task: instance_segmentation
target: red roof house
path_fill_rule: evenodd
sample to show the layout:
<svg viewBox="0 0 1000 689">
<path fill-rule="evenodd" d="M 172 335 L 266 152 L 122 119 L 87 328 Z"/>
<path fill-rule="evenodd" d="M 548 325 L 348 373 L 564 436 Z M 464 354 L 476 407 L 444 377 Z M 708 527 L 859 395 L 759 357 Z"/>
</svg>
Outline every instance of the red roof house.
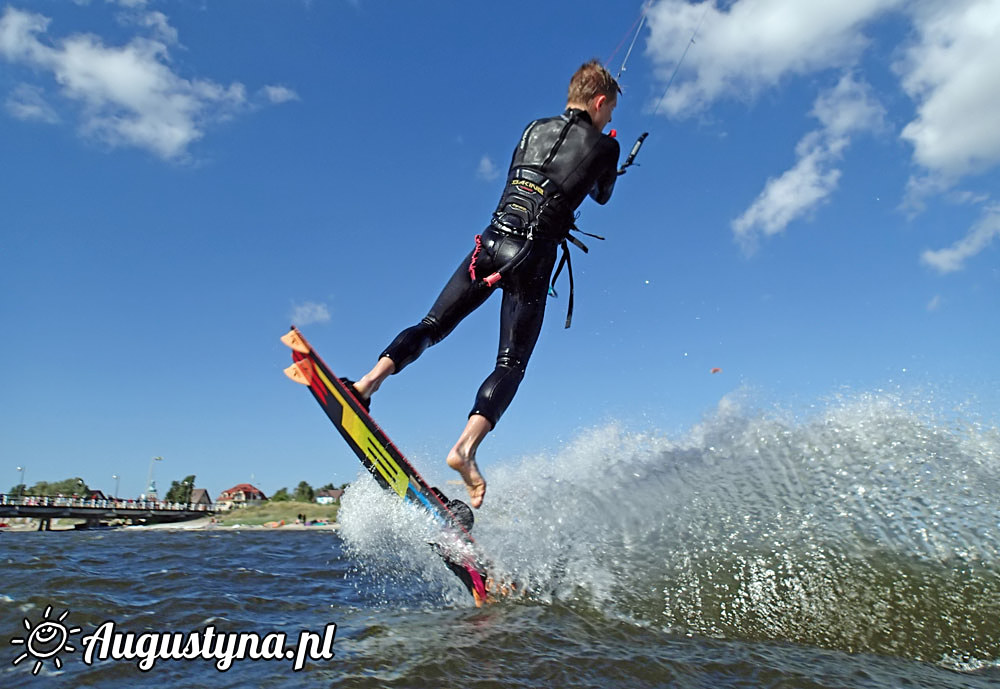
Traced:
<svg viewBox="0 0 1000 689">
<path fill-rule="evenodd" d="M 220 494 L 216 504 L 222 509 L 230 509 L 236 507 L 243 507 L 251 505 L 259 504 L 267 500 L 266 496 L 262 491 L 248 483 L 241 483 L 228 490 L 224 491 Z"/>
</svg>

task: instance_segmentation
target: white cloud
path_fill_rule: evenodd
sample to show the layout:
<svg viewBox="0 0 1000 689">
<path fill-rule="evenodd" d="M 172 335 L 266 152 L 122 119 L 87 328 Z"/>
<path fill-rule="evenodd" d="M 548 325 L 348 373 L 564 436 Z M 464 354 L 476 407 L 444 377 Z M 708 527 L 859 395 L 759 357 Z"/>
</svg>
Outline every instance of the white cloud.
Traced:
<svg viewBox="0 0 1000 689">
<path fill-rule="evenodd" d="M 984 171 L 1000 163 L 1000 128 L 996 125 L 1000 104 L 1000 4 L 994 0 L 951 0 L 945 3 L 919 3 L 914 14 L 914 23 L 918 37 L 895 67 L 901 78 L 904 89 L 917 104 L 917 117 L 903 128 L 901 137 L 912 145 L 914 162 L 926 171 L 923 175 L 915 175 L 910 184 L 911 204 L 919 205 L 920 195 L 950 187 L 959 177 Z"/>
<path fill-rule="evenodd" d="M 293 90 L 280 85 L 269 85 L 261 88 L 261 93 L 268 102 L 276 104 L 299 100 L 298 94 Z"/>
<path fill-rule="evenodd" d="M 331 315 L 327 306 L 323 303 L 311 302 L 304 302 L 306 303 L 294 306 L 291 317 L 292 323 L 298 326 L 304 326 L 319 323 L 325 323 L 331 321 Z"/>
<path fill-rule="evenodd" d="M 919 211 L 926 196 L 950 191 L 963 177 L 988 172 L 1000 164 L 1000 127 L 996 126 L 1000 103 L 1000 2 L 996 0 L 761 0 L 661 0 L 648 9 L 649 38 L 646 48 L 663 86 L 669 81 L 686 46 L 690 46 L 671 89 L 658 101 L 657 111 L 674 118 L 696 115 L 722 99 L 749 101 L 795 77 L 816 77 L 832 69 L 858 72 L 867 46 L 892 34 L 872 29 L 875 22 L 891 14 L 911 25 L 901 44 L 880 46 L 885 53 L 895 48 L 894 72 L 915 108 L 899 137 L 912 147 L 914 169 L 907 186 L 906 206 Z M 836 165 L 855 132 L 881 128 L 884 113 L 869 95 L 854 99 L 835 91 L 816 100 L 812 113 L 824 126 L 799 141 L 795 166 L 770 180 L 751 207 L 732 224 L 738 240 L 751 247 L 759 237 L 781 232 L 788 224 L 828 199 L 841 175 Z M 950 249 L 925 252 L 923 260 L 943 271 L 959 269 L 968 257 L 993 240 L 985 219 Z"/>
<path fill-rule="evenodd" d="M 834 88 L 820 94 L 815 103 L 812 113 L 823 125 L 828 136 L 835 137 L 847 136 L 859 132 L 880 130 L 884 127 L 885 110 L 868 84 L 851 73 L 845 73 Z"/>
<path fill-rule="evenodd" d="M 1000 238 L 1000 203 L 985 208 L 981 218 L 973 225 L 965 236 L 950 247 L 938 250 L 926 250 L 921 256 L 922 262 L 943 274 L 957 271 L 963 269 L 965 261 L 984 251 L 995 239 Z"/>
<path fill-rule="evenodd" d="M 169 45 L 174 45 L 178 43 L 178 34 L 176 29 L 170 25 L 167 16 L 160 12 L 143 12 L 137 17 L 136 21 L 140 26 L 151 29 L 154 35 Z"/>
<path fill-rule="evenodd" d="M 990 200 L 989 194 L 981 192 L 976 192 L 968 190 L 957 190 L 948 193 L 947 198 L 954 203 L 959 204 L 968 204 L 979 205 L 984 204 Z"/>
<path fill-rule="evenodd" d="M 926 309 L 931 312 L 937 311 L 941 309 L 944 303 L 944 299 L 940 295 L 936 295 L 927 303 Z"/>
<path fill-rule="evenodd" d="M 767 237 L 782 232 L 788 224 L 825 200 L 834 190 L 840 177 L 840 171 L 829 167 L 833 156 L 814 132 L 800 143 L 798 149 L 799 159 L 796 165 L 778 177 L 768 179 L 764 189 L 751 206 L 732 223 L 733 231 L 748 252 L 754 250 L 760 231 Z"/>
<path fill-rule="evenodd" d="M 59 117 L 55 110 L 49 105 L 41 88 L 28 84 L 21 84 L 9 95 L 5 103 L 7 111 L 15 118 L 27 121 L 37 121 L 52 124 L 59 122 Z"/>
<path fill-rule="evenodd" d="M 137 36 L 123 46 L 107 46 L 98 35 L 78 34 L 59 39 L 48 36 L 50 20 L 42 15 L 7 7 L 0 17 L 0 57 L 52 75 L 63 98 L 75 106 L 81 133 L 114 146 L 131 146 L 148 150 L 165 159 L 184 159 L 190 145 L 204 136 L 208 126 L 227 119 L 248 107 L 245 87 L 237 81 L 227 86 L 205 79 L 187 79 L 172 68 L 168 47 L 178 42 L 176 32 L 162 13 L 153 12 L 129 15 L 131 23 L 148 30 L 152 37 Z M 146 3 L 133 0 L 119 0 L 118 4 L 139 12 Z M 18 102 L 27 103 L 23 97 Z"/>
<path fill-rule="evenodd" d="M 649 41 L 646 48 L 664 85 L 673 72 L 684 48 L 699 26 L 695 47 L 688 52 L 681 67 L 680 77 L 662 99 L 661 110 L 673 116 L 693 115 L 720 98 L 746 99 L 792 75 L 809 74 L 820 70 L 852 66 L 869 41 L 862 31 L 865 23 L 902 4 L 902 0 L 828 0 L 824 2 L 795 0 L 737 0 L 722 8 L 716 7 L 714 0 L 691 4 L 684 0 L 661 0 L 648 10 Z"/>
<path fill-rule="evenodd" d="M 820 94 L 815 103 L 812 113 L 821 123 L 823 127 L 806 135 L 798 144 L 796 150 L 798 161 L 793 167 L 778 177 L 769 179 L 764 189 L 750 207 L 732 223 L 734 233 L 746 250 L 751 251 L 756 247 L 759 235 L 769 236 L 780 233 L 794 220 L 806 214 L 828 199 L 836 188 L 842 172 L 834 166 L 841 158 L 854 133 L 882 129 L 885 115 L 884 108 L 875 100 L 870 87 L 850 74 L 844 74 L 834 88 Z"/>
<path fill-rule="evenodd" d="M 479 161 L 476 174 L 479 178 L 488 181 L 493 181 L 500 177 L 501 172 L 497 165 L 492 160 L 489 156 L 485 155 Z"/>
</svg>

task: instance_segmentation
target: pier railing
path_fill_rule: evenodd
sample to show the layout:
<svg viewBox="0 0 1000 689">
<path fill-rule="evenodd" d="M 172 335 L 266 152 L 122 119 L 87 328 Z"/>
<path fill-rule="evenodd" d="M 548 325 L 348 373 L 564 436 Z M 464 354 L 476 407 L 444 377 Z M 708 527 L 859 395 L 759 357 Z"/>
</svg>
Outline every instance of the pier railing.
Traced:
<svg viewBox="0 0 1000 689">
<path fill-rule="evenodd" d="M 43 531 L 49 530 L 52 519 L 71 518 L 85 520 L 89 528 L 101 526 L 101 520 L 126 520 L 134 524 L 144 524 L 186 521 L 214 514 L 217 510 L 215 505 L 146 500 L 99 499 L 76 496 L 45 496 L 0 494 L 0 518 L 27 518 L 39 520 L 38 530 Z"/>
<path fill-rule="evenodd" d="M 0 507 L 64 508 L 106 510 L 167 511 L 190 512 L 216 512 L 216 505 L 200 503 L 185 503 L 154 500 L 138 500 L 114 498 L 96 499 L 73 496 L 44 496 L 0 494 Z M 7 510 L 0 510 L 5 514 L 12 514 Z"/>
</svg>

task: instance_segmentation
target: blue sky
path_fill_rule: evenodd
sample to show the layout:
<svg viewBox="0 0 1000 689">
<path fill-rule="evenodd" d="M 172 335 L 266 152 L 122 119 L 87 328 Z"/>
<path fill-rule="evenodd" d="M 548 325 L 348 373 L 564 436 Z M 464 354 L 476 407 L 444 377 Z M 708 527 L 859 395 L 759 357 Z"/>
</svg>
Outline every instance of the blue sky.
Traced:
<svg viewBox="0 0 1000 689">
<path fill-rule="evenodd" d="M 612 122 L 626 151 L 639 132 L 651 132 L 638 161 L 605 207 L 585 202 L 579 225 L 609 238 L 574 256 L 577 288 L 574 326 L 564 331 L 565 276 L 516 402 L 480 451 L 482 467 L 553 450 L 592 426 L 616 421 L 639 430 L 681 433 L 734 395 L 760 405 L 807 409 L 844 390 L 929 395 L 942 407 L 965 402 L 995 421 L 1000 383 L 997 316 L 1000 311 L 998 163 L 1000 159 L 1000 1 L 941 2 L 749 0 L 582 5 L 566 2 L 511 4 L 165 0 L 35 0 L 0 7 L 0 323 L 0 471 L 3 490 L 17 483 L 23 465 L 27 484 L 81 475 L 94 487 L 138 495 L 153 455 L 159 487 L 192 473 L 212 494 L 249 480 L 269 493 L 304 479 L 315 485 L 353 480 L 357 464 L 307 394 L 280 373 L 291 357 L 277 339 L 295 320 L 337 373 L 358 377 L 400 329 L 420 319 L 490 216 L 513 145 L 527 121 L 562 111 L 569 74 L 591 56 L 606 59 L 616 73 L 642 10 L 646 16 L 622 79 L 625 90 Z M 426 475 L 444 477 L 443 460 L 496 353 L 498 296 L 375 397 L 374 415 Z M 670 90 L 664 87 L 697 30 Z"/>
</svg>

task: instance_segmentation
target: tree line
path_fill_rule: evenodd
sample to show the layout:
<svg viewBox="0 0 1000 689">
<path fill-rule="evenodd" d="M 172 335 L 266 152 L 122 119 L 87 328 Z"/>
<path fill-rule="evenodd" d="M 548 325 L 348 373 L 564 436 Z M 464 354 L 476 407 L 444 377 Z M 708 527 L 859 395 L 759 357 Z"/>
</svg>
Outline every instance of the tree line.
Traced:
<svg viewBox="0 0 1000 689">
<path fill-rule="evenodd" d="M 31 486 L 23 484 L 18 484 L 12 487 L 9 492 L 10 495 L 24 495 L 53 497 L 74 495 L 83 497 L 87 497 L 94 492 L 81 477 L 72 477 L 60 481 L 52 482 L 40 481 Z M 171 486 L 163 498 L 164 501 L 182 503 L 190 502 L 190 497 L 195 484 L 195 475 L 190 475 L 181 481 L 173 481 Z"/>
<path fill-rule="evenodd" d="M 9 492 L 10 495 L 25 495 L 54 497 L 61 496 L 89 496 L 92 491 L 83 479 L 79 477 L 72 477 L 61 481 L 53 482 L 40 481 L 29 487 L 24 484 L 18 484 L 12 487 Z"/>
<path fill-rule="evenodd" d="M 19 483 L 10 489 L 9 494 L 16 495 L 49 496 L 50 497 L 75 495 L 80 496 L 88 496 L 93 492 L 81 477 L 74 477 L 55 482 L 40 481 L 29 487 Z M 329 483 L 315 490 L 307 481 L 301 481 L 291 494 L 287 487 L 280 488 L 269 499 L 276 502 L 292 501 L 314 502 L 317 492 L 347 488 L 347 482 L 338 487 Z M 180 481 L 172 481 L 171 485 L 162 499 L 167 502 L 189 503 L 196 479 L 196 475 L 189 475 Z"/>
<path fill-rule="evenodd" d="M 279 489 L 271 496 L 270 500 L 277 502 L 293 501 L 302 502 L 314 502 L 316 497 L 317 492 L 331 490 L 344 489 L 349 484 L 345 483 L 338 487 L 329 482 L 315 491 L 307 481 L 300 481 L 294 492 L 290 494 L 287 487 L 283 487 Z"/>
</svg>

